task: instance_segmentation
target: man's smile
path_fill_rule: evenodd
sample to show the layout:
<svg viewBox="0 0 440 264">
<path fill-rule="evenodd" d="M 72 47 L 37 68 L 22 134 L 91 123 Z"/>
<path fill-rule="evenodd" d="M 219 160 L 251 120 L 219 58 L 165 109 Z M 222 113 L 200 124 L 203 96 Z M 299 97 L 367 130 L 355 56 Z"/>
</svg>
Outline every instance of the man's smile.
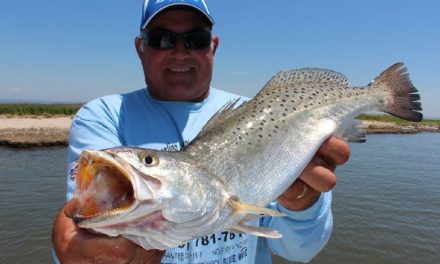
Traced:
<svg viewBox="0 0 440 264">
<path fill-rule="evenodd" d="M 168 71 L 176 73 L 184 73 L 192 71 L 195 68 L 191 67 L 186 67 L 182 68 L 168 68 Z"/>
</svg>

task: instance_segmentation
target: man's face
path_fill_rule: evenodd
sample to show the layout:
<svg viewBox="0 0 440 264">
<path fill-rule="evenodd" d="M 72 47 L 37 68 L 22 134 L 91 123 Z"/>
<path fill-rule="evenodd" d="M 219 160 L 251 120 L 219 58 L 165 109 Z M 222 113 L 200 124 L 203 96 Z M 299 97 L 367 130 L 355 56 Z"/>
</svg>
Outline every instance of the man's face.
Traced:
<svg viewBox="0 0 440 264">
<path fill-rule="evenodd" d="M 200 49 L 187 49 L 182 39 L 178 41 L 176 47 L 172 49 L 164 50 L 157 49 L 149 46 L 144 41 L 143 52 L 141 47 L 142 41 L 136 38 L 136 47 L 142 63 L 147 85 L 152 96 L 159 100 L 186 101 L 199 101 L 204 99 L 208 94 L 212 76 L 213 62 L 213 58 L 218 42 L 218 37 L 213 36 L 213 44 L 206 48 Z M 165 10 L 157 15 L 149 24 L 146 31 L 161 29 L 177 33 L 185 33 L 195 29 L 204 29 L 209 30 L 206 20 L 199 14 L 194 11 L 188 10 Z"/>
</svg>

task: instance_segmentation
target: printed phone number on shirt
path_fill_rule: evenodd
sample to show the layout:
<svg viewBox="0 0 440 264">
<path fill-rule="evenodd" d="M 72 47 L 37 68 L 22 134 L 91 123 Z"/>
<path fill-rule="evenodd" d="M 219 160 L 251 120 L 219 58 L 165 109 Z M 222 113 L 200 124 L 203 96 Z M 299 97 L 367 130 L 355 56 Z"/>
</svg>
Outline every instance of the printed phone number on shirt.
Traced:
<svg viewBox="0 0 440 264">
<path fill-rule="evenodd" d="M 225 231 L 220 233 L 206 236 L 198 238 L 192 241 L 178 246 L 179 248 L 183 248 L 186 246 L 187 250 L 188 249 L 191 242 L 195 247 L 202 246 L 207 246 L 212 243 L 214 245 L 217 241 L 221 241 L 226 242 L 232 240 L 233 240 L 237 237 L 241 237 L 244 235 L 240 233 L 237 234 L 233 232 Z"/>
</svg>

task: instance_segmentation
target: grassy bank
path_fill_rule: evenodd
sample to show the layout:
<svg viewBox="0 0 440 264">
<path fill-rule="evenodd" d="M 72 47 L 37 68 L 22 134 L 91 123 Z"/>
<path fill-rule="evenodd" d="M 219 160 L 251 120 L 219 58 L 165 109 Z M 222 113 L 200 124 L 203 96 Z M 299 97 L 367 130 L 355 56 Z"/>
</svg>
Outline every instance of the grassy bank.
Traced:
<svg viewBox="0 0 440 264">
<path fill-rule="evenodd" d="M 410 125 L 414 124 L 423 125 L 440 125 L 440 120 L 426 119 L 424 119 L 420 122 L 412 122 L 400 119 L 396 117 L 389 115 L 381 115 L 379 114 L 375 115 L 371 114 L 365 115 L 367 114 L 363 114 L 357 117 L 357 118 L 361 120 L 370 121 L 378 121 L 383 122 L 394 123 L 400 125 Z"/>
<path fill-rule="evenodd" d="M 82 104 L 35 104 L 22 103 L 18 104 L 0 104 L 0 114 L 5 115 L 15 115 L 22 116 L 26 115 L 26 116 L 30 115 L 41 116 L 64 115 L 68 116 L 73 115 L 79 110 Z"/>
<path fill-rule="evenodd" d="M 0 104 L 0 115 L 6 115 L 33 116 L 31 115 L 40 116 L 63 115 L 69 116 L 73 115 L 79 110 L 82 104 L 32 104 L 19 103 L 21 104 Z M 409 125 L 413 124 L 426 125 L 440 125 L 440 120 L 424 119 L 420 122 L 417 123 L 406 121 L 390 115 L 370 114 L 364 114 L 357 117 L 361 120 L 372 121 L 376 121 L 394 123 L 400 125 Z"/>
</svg>

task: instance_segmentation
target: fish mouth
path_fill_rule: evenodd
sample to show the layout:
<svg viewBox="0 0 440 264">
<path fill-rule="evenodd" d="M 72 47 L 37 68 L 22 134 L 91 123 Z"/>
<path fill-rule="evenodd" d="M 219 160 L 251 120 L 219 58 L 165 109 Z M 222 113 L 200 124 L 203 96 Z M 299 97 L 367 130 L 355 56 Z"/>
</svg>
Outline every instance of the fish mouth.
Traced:
<svg viewBox="0 0 440 264">
<path fill-rule="evenodd" d="M 81 154 L 78 164 L 77 171 L 75 198 L 79 200 L 80 206 L 74 218 L 77 223 L 86 220 L 104 217 L 109 217 L 114 216 L 126 211 L 135 206 L 135 201 L 134 190 L 129 173 L 115 158 L 112 154 L 104 151 L 84 150 Z"/>
</svg>

